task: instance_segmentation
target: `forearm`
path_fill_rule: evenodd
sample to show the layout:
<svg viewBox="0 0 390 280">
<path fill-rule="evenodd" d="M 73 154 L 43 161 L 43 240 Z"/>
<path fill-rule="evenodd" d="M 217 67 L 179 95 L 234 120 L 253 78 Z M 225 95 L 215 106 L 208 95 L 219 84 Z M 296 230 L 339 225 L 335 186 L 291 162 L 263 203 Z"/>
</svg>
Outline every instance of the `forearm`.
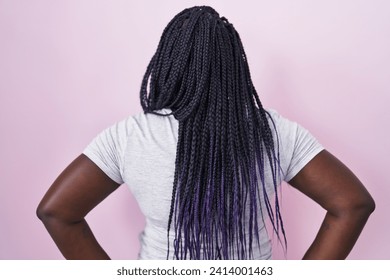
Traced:
<svg viewBox="0 0 390 280">
<path fill-rule="evenodd" d="M 351 212 L 337 215 L 331 214 L 329 211 L 326 215 L 318 233 L 314 241 L 302 259 L 345 259 L 351 251 L 359 236 L 371 212 L 369 210 L 361 209 Z"/>
<path fill-rule="evenodd" d="M 49 233 L 61 252 L 66 259 L 89 260 L 106 260 L 110 259 L 106 252 L 102 248 L 97 241 L 92 232 L 85 219 L 82 220 L 76 223 L 67 223 L 54 218 L 50 218 L 42 221 Z"/>
</svg>

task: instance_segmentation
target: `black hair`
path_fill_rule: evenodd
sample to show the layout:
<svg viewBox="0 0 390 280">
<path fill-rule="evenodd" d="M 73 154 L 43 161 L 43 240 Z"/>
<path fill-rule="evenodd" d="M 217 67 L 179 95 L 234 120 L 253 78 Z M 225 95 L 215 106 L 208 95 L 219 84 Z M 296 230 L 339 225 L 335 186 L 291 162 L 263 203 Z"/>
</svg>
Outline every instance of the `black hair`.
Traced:
<svg viewBox="0 0 390 280">
<path fill-rule="evenodd" d="M 259 219 L 263 219 L 262 208 L 266 210 L 273 228 L 279 239 L 281 230 L 286 244 L 285 232 L 279 209 L 278 192 L 278 177 L 281 171 L 279 165 L 279 149 L 273 136 L 267 112 L 263 108 L 251 79 L 247 58 L 239 35 L 233 26 L 225 17 L 221 17 L 213 8 L 206 6 L 196 6 L 182 11 L 171 20 L 164 30 L 157 49 L 148 66 L 142 82 L 140 94 L 141 105 L 144 112 L 165 116 L 173 114 L 179 123 L 173 187 L 167 234 L 168 242 L 167 258 L 169 258 L 169 234 L 173 223 L 175 237 L 173 241 L 175 259 L 250 259 L 253 255 L 252 247 L 253 241 L 259 243 Z M 271 171 L 275 196 L 274 206 L 267 193 L 265 183 L 265 168 Z M 154 112 L 163 108 L 169 108 L 173 111 L 169 114 Z"/>
</svg>

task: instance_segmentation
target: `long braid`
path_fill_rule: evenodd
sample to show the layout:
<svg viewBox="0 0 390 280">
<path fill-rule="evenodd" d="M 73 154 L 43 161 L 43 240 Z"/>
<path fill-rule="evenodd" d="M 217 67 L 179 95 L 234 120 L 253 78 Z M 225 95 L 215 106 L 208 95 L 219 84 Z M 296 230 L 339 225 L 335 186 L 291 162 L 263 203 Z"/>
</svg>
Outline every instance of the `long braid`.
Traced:
<svg viewBox="0 0 390 280">
<path fill-rule="evenodd" d="M 172 115 L 179 121 L 179 126 L 171 204 L 168 219 L 167 232 L 168 246 L 167 259 L 169 259 L 170 233 L 174 231 L 173 254 L 175 259 L 248 259 L 253 257 L 253 241 L 259 245 L 259 215 L 264 222 L 262 207 L 266 209 L 274 230 L 280 240 L 280 230 L 286 243 L 285 233 L 279 209 L 278 188 L 280 172 L 278 146 L 275 146 L 272 131 L 267 118 L 268 114 L 263 108 L 252 82 L 245 52 L 239 36 L 232 24 L 210 7 L 201 6 L 186 9 L 174 17 L 164 30 L 157 49 L 148 66 L 141 85 L 140 100 L 144 112 L 164 116 Z M 275 201 L 274 206 L 268 196 L 265 180 L 265 168 L 271 171 Z M 154 112 L 163 108 L 169 108 L 173 111 L 169 114 Z"/>
</svg>

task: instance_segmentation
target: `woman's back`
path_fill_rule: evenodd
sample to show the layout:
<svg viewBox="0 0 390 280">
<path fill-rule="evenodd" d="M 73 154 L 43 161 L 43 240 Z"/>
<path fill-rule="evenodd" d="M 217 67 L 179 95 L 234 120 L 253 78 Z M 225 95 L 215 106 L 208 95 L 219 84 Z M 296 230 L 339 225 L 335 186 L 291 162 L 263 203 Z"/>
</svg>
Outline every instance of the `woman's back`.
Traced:
<svg viewBox="0 0 390 280">
<path fill-rule="evenodd" d="M 178 121 L 172 116 L 162 116 L 151 114 L 146 114 L 142 112 L 135 115 L 130 116 L 108 128 L 98 135 L 83 152 L 93 161 L 113 180 L 120 184 L 126 183 L 135 197 L 146 220 L 146 226 L 140 237 L 141 244 L 140 259 L 165 259 L 167 254 L 167 228 L 174 176 L 176 149 L 178 138 Z M 310 160 L 323 149 L 311 134 L 299 125 L 282 117 L 275 110 L 268 110 L 278 133 L 278 137 L 273 129 L 274 139 L 279 138 L 280 160 L 281 169 L 283 173 L 279 179 L 278 184 L 283 180 L 288 181 Z M 252 246 L 254 259 L 269 259 L 271 255 L 271 244 L 264 223 L 259 224 L 260 247 L 255 242 Z M 268 165 L 265 163 L 266 186 L 269 197 L 273 195 L 273 179 Z M 166 114 L 172 112 L 167 107 L 156 112 Z M 174 232 L 170 230 L 170 242 L 174 240 Z M 236 254 L 232 254 L 231 259 L 240 259 Z M 248 231 L 246 229 L 246 240 L 249 240 Z M 263 199 L 259 204 L 264 206 Z M 263 190 L 259 184 L 259 192 Z M 262 213 L 266 213 L 264 207 Z"/>
</svg>

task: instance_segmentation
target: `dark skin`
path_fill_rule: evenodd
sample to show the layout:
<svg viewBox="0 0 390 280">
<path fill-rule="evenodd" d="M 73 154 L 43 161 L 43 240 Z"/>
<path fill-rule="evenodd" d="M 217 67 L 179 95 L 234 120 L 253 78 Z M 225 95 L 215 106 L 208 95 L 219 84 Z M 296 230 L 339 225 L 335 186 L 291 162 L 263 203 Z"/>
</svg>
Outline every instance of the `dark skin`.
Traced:
<svg viewBox="0 0 390 280">
<path fill-rule="evenodd" d="M 294 187 L 321 205 L 327 212 L 317 235 L 302 259 L 345 259 L 352 249 L 370 215 L 375 209 L 374 201 L 366 189 L 356 176 L 342 163 L 325 149 L 312 159 L 289 183 Z M 66 259 L 110 259 L 108 255 L 98 243 L 88 225 L 85 219 L 86 214 L 120 186 L 112 180 L 87 157 L 81 154 L 60 174 L 44 196 L 37 209 L 37 214 L 44 224 L 46 228 L 61 252 Z"/>
</svg>

